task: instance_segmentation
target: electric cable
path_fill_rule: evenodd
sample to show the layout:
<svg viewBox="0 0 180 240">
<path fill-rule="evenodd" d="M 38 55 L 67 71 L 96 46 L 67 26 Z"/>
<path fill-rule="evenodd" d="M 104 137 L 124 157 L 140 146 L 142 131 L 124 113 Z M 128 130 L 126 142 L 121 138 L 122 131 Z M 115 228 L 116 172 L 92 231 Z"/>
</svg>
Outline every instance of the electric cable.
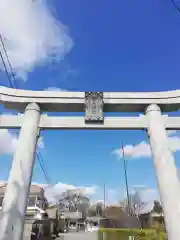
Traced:
<svg viewBox="0 0 180 240">
<path fill-rule="evenodd" d="M 6 73 L 10 87 L 12 88 L 18 88 L 17 84 L 16 83 L 15 74 L 14 74 L 12 65 L 8 56 L 6 48 L 1 34 L 0 35 L 0 42 L 2 46 L 2 48 L 5 54 L 6 60 L 7 58 L 7 63 L 8 63 L 11 75 L 10 77 L 10 75 L 3 56 L 2 51 L 0 51 L 0 56 Z M 46 171 L 44 163 L 43 158 L 40 152 L 36 152 L 36 155 L 42 171 L 43 171 L 44 175 L 45 178 L 50 188 L 52 189 L 52 186 L 51 181 L 49 177 L 48 172 Z M 56 200 L 57 198 L 54 192 L 53 191 L 53 196 Z M 11 76 L 13 79 L 14 85 L 13 84 L 11 80 Z M 14 86 L 15 85 L 15 87 Z"/>
<path fill-rule="evenodd" d="M 180 8 L 177 4 L 175 0 L 171 0 L 174 6 L 178 12 L 180 12 Z"/>
<path fill-rule="evenodd" d="M 12 83 L 11 78 L 7 69 L 6 64 L 1 51 L 0 50 L 0 55 L 4 68 L 5 72 L 7 76 L 8 81 L 11 88 L 15 88 L 14 87 Z"/>
<path fill-rule="evenodd" d="M 51 182 L 48 174 L 46 170 L 44 165 L 44 161 L 42 156 L 40 152 L 38 151 L 37 150 L 36 155 L 37 159 L 44 174 L 46 180 L 49 185 L 51 185 Z"/>
<path fill-rule="evenodd" d="M 45 163 L 44 165 L 44 160 L 42 154 L 38 151 L 37 150 L 36 155 L 37 159 L 42 171 L 43 171 L 44 176 L 46 181 L 47 182 L 49 187 L 52 191 L 53 196 L 56 202 L 56 204 L 60 203 L 58 201 L 57 195 L 54 191 L 53 187 L 51 183 L 51 180 L 47 171 L 46 170 Z"/>
<path fill-rule="evenodd" d="M 0 41 L 4 52 L 7 60 L 7 64 L 8 63 L 11 74 L 12 79 L 13 77 L 13 83 L 14 81 L 15 88 L 17 88 L 15 76 L 15 74 L 14 74 L 12 66 L 8 56 L 6 48 L 1 34 L 0 35 Z M 11 83 L 12 85 L 12 82 Z"/>
</svg>

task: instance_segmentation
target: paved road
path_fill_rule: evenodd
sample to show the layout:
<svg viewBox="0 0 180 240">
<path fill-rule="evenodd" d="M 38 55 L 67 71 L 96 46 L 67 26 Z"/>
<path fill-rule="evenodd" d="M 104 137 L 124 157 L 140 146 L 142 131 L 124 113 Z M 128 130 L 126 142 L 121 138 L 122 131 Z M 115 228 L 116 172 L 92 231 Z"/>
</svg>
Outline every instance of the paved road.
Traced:
<svg viewBox="0 0 180 240">
<path fill-rule="evenodd" d="M 56 240 L 98 240 L 97 237 L 97 232 L 82 232 L 78 233 L 71 233 L 61 234 L 61 236 Z"/>
<path fill-rule="evenodd" d="M 97 237 L 97 232 L 80 232 L 78 233 L 74 232 L 76 233 L 71 233 L 61 234 L 61 236 L 55 240 L 98 240 Z M 28 240 L 31 238 L 27 237 L 23 237 L 25 238 L 22 240 Z"/>
</svg>

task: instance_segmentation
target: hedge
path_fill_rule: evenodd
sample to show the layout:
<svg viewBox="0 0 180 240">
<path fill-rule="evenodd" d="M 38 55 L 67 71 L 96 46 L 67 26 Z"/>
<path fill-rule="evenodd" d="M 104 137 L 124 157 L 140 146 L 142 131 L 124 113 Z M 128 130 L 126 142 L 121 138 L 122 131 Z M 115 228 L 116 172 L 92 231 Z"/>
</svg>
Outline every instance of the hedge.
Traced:
<svg viewBox="0 0 180 240">
<path fill-rule="evenodd" d="M 134 239 L 132 237 L 132 240 L 166 240 L 167 239 L 164 232 L 160 231 L 157 231 L 153 229 L 142 229 L 144 230 L 136 229 L 120 229 L 100 228 L 98 234 L 98 240 L 130 240 L 130 236 L 134 237 Z"/>
</svg>

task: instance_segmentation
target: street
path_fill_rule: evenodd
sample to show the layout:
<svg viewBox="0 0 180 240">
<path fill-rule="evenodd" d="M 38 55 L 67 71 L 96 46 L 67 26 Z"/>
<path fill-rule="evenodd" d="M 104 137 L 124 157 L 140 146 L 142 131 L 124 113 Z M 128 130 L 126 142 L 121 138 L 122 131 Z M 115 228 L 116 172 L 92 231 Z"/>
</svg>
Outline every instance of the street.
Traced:
<svg viewBox="0 0 180 240">
<path fill-rule="evenodd" d="M 60 234 L 62 235 L 58 238 L 56 239 L 59 240 L 97 240 L 97 232 L 80 232 L 78 233 L 74 232 L 76 233 L 72 233 Z"/>
<path fill-rule="evenodd" d="M 70 233 L 66 233 L 64 234 L 62 233 L 60 237 L 56 238 L 56 240 L 98 240 L 97 237 L 97 232 L 74 232 Z M 23 240 L 28 240 L 31 238 L 27 237 L 24 237 Z"/>
</svg>

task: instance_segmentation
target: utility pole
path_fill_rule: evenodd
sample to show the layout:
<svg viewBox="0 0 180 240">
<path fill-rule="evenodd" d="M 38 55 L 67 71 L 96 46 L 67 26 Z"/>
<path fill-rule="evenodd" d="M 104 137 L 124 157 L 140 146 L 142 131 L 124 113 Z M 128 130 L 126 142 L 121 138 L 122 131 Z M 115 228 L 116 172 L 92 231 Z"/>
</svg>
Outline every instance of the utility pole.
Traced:
<svg viewBox="0 0 180 240">
<path fill-rule="evenodd" d="M 106 185 L 104 183 L 104 206 L 103 213 L 103 217 L 105 217 L 106 213 Z"/>
<path fill-rule="evenodd" d="M 125 179 L 126 191 L 127 199 L 128 207 L 129 215 L 132 215 L 131 206 L 129 192 L 128 182 L 127 169 L 127 165 L 125 157 L 124 148 L 123 142 L 122 140 L 121 146 L 122 150 L 122 154 L 124 169 Z"/>
<path fill-rule="evenodd" d="M 104 183 L 104 210 L 106 206 L 106 185 Z"/>
</svg>

